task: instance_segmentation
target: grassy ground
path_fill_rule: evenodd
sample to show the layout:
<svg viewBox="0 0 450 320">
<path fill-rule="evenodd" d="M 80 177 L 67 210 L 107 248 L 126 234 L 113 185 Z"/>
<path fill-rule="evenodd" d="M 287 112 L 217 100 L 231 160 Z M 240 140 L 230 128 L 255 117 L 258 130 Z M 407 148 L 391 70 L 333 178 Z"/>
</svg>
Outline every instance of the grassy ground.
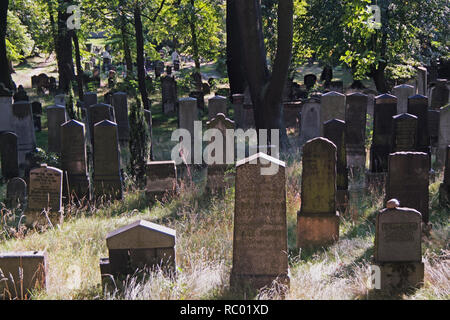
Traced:
<svg viewBox="0 0 450 320">
<path fill-rule="evenodd" d="M 205 175 L 200 171 L 194 171 L 192 181 L 188 178 L 182 181 L 180 196 L 151 206 L 142 191 L 129 187 L 123 200 L 86 210 L 65 208 L 70 213 L 63 224 L 42 232 L 28 231 L 14 223 L 13 213 L 3 208 L 0 214 L 0 251 L 46 250 L 49 258 L 48 291 L 33 292 L 32 299 L 227 299 L 244 298 L 229 288 L 229 279 L 232 261 L 232 243 L 234 200 L 234 186 L 230 187 L 224 195 L 208 195 L 204 193 Z M 289 261 L 291 285 L 285 299 L 450 299 L 450 285 L 449 210 L 439 207 L 437 199 L 438 185 L 442 175 L 430 184 L 430 217 L 434 227 L 431 236 L 423 239 L 423 256 L 425 264 L 425 282 L 422 288 L 399 297 L 379 296 L 368 289 L 369 269 L 373 252 L 375 213 L 383 207 L 383 188 L 376 188 L 359 195 L 353 194 L 347 211 L 342 214 L 339 242 L 328 248 L 313 252 L 300 251 L 295 248 L 297 211 L 300 207 L 301 160 L 299 154 L 294 152 L 287 156 L 287 210 Z M 137 220 L 144 219 L 173 228 L 177 231 L 176 255 L 177 265 L 176 276 L 156 272 L 143 282 L 138 276 L 128 279 L 125 290 L 120 292 L 102 292 L 100 281 L 99 259 L 107 256 L 105 236 L 108 232 Z M 174 116 L 164 117 L 159 104 L 153 104 L 155 148 L 157 160 L 166 160 L 171 147 L 170 134 L 176 123 Z M 276 288 L 267 288 L 254 297 L 246 298 L 279 299 Z M 128 186 L 132 186 L 132 181 L 127 181 Z M 44 149 L 47 141 L 42 140 Z"/>
</svg>

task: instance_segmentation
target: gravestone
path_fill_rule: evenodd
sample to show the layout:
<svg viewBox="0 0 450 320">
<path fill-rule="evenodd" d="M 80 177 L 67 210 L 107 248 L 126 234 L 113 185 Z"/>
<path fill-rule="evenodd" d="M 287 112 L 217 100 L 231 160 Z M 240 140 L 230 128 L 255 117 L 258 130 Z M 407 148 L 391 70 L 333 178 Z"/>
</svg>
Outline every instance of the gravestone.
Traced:
<svg viewBox="0 0 450 320">
<path fill-rule="evenodd" d="M 90 130 L 90 132 L 94 132 L 94 125 L 104 120 L 108 120 L 115 123 L 114 109 L 111 105 L 103 104 L 96 104 L 94 105 L 89 107 L 88 111 L 88 115 Z M 91 145 L 94 146 L 94 142 L 95 132 L 94 135 L 91 135 Z"/>
<path fill-rule="evenodd" d="M 300 144 L 303 144 L 312 139 L 320 136 L 321 125 L 320 124 L 320 110 L 321 106 L 319 100 L 315 98 L 310 98 L 304 102 L 302 109 L 301 125 L 300 140 Z"/>
<path fill-rule="evenodd" d="M 388 166 L 388 157 L 391 149 L 393 124 L 393 118 L 397 113 L 397 97 L 387 94 L 383 94 L 375 98 L 374 118 L 373 127 L 373 134 L 370 159 L 371 171 L 373 173 L 380 173 L 387 172 Z"/>
<path fill-rule="evenodd" d="M 98 99 L 97 94 L 96 92 L 85 92 L 83 98 L 83 108 L 87 110 L 89 107 L 98 103 Z"/>
<path fill-rule="evenodd" d="M 116 121 L 117 121 L 119 138 L 119 142 L 123 144 L 128 144 L 130 137 L 130 129 L 128 115 L 128 111 L 127 94 L 124 92 L 117 92 L 112 95 L 112 104 L 114 108 L 114 113 Z"/>
<path fill-rule="evenodd" d="M 429 219 L 429 175 L 430 165 L 428 155 L 424 153 L 414 152 L 398 152 L 390 154 L 389 159 L 389 170 L 386 182 L 386 199 L 398 199 L 402 206 L 415 209 L 420 212 L 424 223 L 428 223 Z"/>
<path fill-rule="evenodd" d="M 316 83 L 317 79 L 316 75 L 312 74 L 308 74 L 304 76 L 304 84 L 306 88 L 307 91 L 311 90 L 314 86 Z"/>
<path fill-rule="evenodd" d="M 195 129 L 194 122 L 198 120 L 198 113 L 197 102 L 195 98 L 183 98 L 179 100 L 178 121 L 180 129 L 185 129 L 189 132 L 191 137 L 190 146 L 190 152 L 187 150 L 183 150 L 185 156 L 188 163 L 193 163 L 194 145 L 194 133 Z M 190 143 L 186 141 L 182 143 L 187 147 Z"/>
<path fill-rule="evenodd" d="M 108 120 L 104 120 L 94 125 L 94 173 L 93 177 L 94 181 L 94 193 L 96 199 L 113 200 L 122 200 L 122 179 L 120 171 L 120 155 L 117 124 Z"/>
<path fill-rule="evenodd" d="M 65 108 L 66 104 L 66 95 L 64 94 L 59 94 L 54 97 L 54 104 L 57 105 L 64 106 Z"/>
<path fill-rule="evenodd" d="M 216 95 L 208 100 L 208 119 L 210 120 L 216 117 L 217 114 L 221 113 L 225 115 L 226 117 L 227 113 L 227 100 L 225 97 Z"/>
<path fill-rule="evenodd" d="M 438 144 L 439 130 L 440 110 L 434 110 L 428 109 L 428 128 L 430 139 L 430 144 L 432 148 L 437 148 Z"/>
<path fill-rule="evenodd" d="M 18 139 L 18 151 L 19 167 L 25 165 L 25 158 L 26 154 L 35 150 L 36 148 L 36 140 L 33 120 L 32 115 L 31 104 L 26 101 L 21 101 L 13 104 L 13 132 L 17 133 Z"/>
<path fill-rule="evenodd" d="M 349 183 L 348 178 L 347 159 L 346 152 L 346 137 L 345 133 L 346 129 L 346 125 L 344 121 L 337 119 L 333 119 L 324 123 L 324 137 L 334 143 L 337 149 L 337 159 L 336 170 L 337 174 L 336 179 L 336 205 L 340 212 L 344 212 L 347 206 L 348 200 L 349 199 L 348 186 Z"/>
<path fill-rule="evenodd" d="M 222 113 L 215 114 L 217 115 L 205 124 L 208 130 L 212 129 L 215 131 L 212 136 L 207 138 L 211 145 L 206 146 L 204 153 L 205 161 L 208 165 L 207 170 L 207 180 L 206 189 L 210 191 L 218 191 L 222 192 L 230 185 L 231 179 L 230 175 L 226 175 L 226 172 L 230 163 L 227 160 L 227 150 L 232 150 L 234 156 L 234 136 L 235 122 L 229 119 Z M 226 132 L 228 130 L 233 130 L 233 135 L 228 136 Z M 216 138 L 221 142 L 221 146 L 217 144 Z M 234 157 L 230 159 L 234 164 Z M 211 133 L 211 130 L 206 132 Z"/>
<path fill-rule="evenodd" d="M 301 202 L 301 208 L 297 216 L 297 248 L 313 248 L 327 246 L 339 240 L 339 214 L 336 210 L 336 174 L 337 148 L 332 142 L 325 138 L 319 137 L 309 141 L 303 146 L 302 163 Z"/>
<path fill-rule="evenodd" d="M 233 255 L 231 275 L 231 287 L 236 288 L 242 287 L 247 285 L 254 289 L 259 289 L 265 286 L 270 286 L 276 279 L 288 285 L 289 281 L 288 270 L 287 237 L 286 202 L 286 188 L 285 163 L 263 153 L 258 153 L 250 157 L 237 162 L 236 169 L 235 209 L 233 239 Z M 271 175 L 264 171 L 270 166 L 277 173 Z"/>
<path fill-rule="evenodd" d="M 236 127 L 237 128 L 243 128 L 243 112 L 244 112 L 243 108 L 244 102 L 244 95 L 242 94 L 233 94 L 232 99 L 232 103 L 234 111 L 234 119 Z"/>
<path fill-rule="evenodd" d="M 42 289 L 47 290 L 47 283 L 46 278 L 48 271 L 48 258 L 46 252 L 38 251 L 30 251 L 28 252 L 16 252 L 0 253 L 0 280 L 0 299 L 7 300 L 30 300 L 30 291 Z"/>
<path fill-rule="evenodd" d="M 49 221 L 54 225 L 62 222 L 63 217 L 62 196 L 62 170 L 52 167 L 48 167 L 47 164 L 41 164 L 41 167 L 30 170 L 30 176 L 28 202 L 28 206 L 26 212 L 26 222 L 28 226 L 43 225 L 47 225 Z"/>
<path fill-rule="evenodd" d="M 175 161 L 151 161 L 146 164 L 146 193 L 150 200 L 151 201 L 158 200 L 162 200 L 165 195 L 172 196 L 177 192 L 177 174 Z"/>
<path fill-rule="evenodd" d="M 19 176 L 18 146 L 18 138 L 16 134 L 12 132 L 4 132 L 0 134 L 0 153 L 1 161 L 2 175 L 4 179 L 10 179 Z"/>
<path fill-rule="evenodd" d="M 27 186 L 25 181 L 18 177 L 16 177 L 9 180 L 7 184 L 6 195 L 6 206 L 9 208 L 15 208 L 19 206 L 24 209 L 26 203 L 27 197 Z"/>
<path fill-rule="evenodd" d="M 388 208 L 381 211 L 376 217 L 375 244 L 374 263 L 379 269 L 378 279 L 379 278 L 378 289 L 388 292 L 398 292 L 413 287 L 417 287 L 423 282 L 424 276 L 424 266 L 421 255 L 421 239 L 422 235 L 421 226 L 421 214 L 416 210 L 409 208 L 400 208 L 396 200 L 390 200 L 388 203 Z"/>
<path fill-rule="evenodd" d="M 289 101 L 291 102 L 287 102 L 283 103 L 283 113 L 284 121 L 286 128 L 295 128 L 295 129 L 299 128 L 299 119 L 298 115 L 301 111 L 302 106 L 302 102 L 300 101 Z"/>
<path fill-rule="evenodd" d="M 174 76 L 167 75 L 161 78 L 162 105 L 162 109 L 164 114 L 169 114 L 167 113 L 175 112 L 177 105 L 178 98 L 177 89 L 177 83 Z"/>
<path fill-rule="evenodd" d="M 189 93 L 189 97 L 194 98 L 196 99 L 197 107 L 198 109 L 202 110 L 206 109 L 205 108 L 204 94 L 203 91 L 193 91 Z"/>
<path fill-rule="evenodd" d="M 417 69 L 416 88 L 416 94 L 424 96 L 427 96 L 428 87 L 427 78 L 427 69 L 423 67 L 418 67 Z"/>
<path fill-rule="evenodd" d="M 3 83 L 0 83 L 0 112 L 2 116 L 0 118 L 0 132 L 5 131 L 14 131 L 13 120 L 12 98 L 12 94 L 10 90 L 6 89 L 3 85 Z"/>
<path fill-rule="evenodd" d="M 339 119 L 345 121 L 346 107 L 346 96 L 338 92 L 333 91 L 322 95 L 321 98 L 320 113 L 321 133 L 323 136 L 323 124 L 328 121 L 334 119 Z"/>
<path fill-rule="evenodd" d="M 395 116 L 393 116 L 393 134 L 392 147 L 391 152 L 410 151 L 417 151 L 417 140 L 418 122 L 418 118 L 415 116 L 407 113 L 403 113 Z"/>
<path fill-rule="evenodd" d="M 353 93 L 346 96 L 346 104 L 347 106 L 345 124 L 346 122 L 346 140 L 347 162 L 348 166 L 358 168 L 364 169 L 366 162 L 366 151 L 365 147 L 366 133 L 366 122 L 367 110 L 368 96 L 361 93 Z"/>
<path fill-rule="evenodd" d="M 408 97 L 413 96 L 415 92 L 415 88 L 413 86 L 405 84 L 400 85 L 396 86 L 393 89 L 393 95 L 397 97 L 397 112 L 398 114 L 407 113 L 408 101 Z"/>
<path fill-rule="evenodd" d="M 103 258 L 99 261 L 103 287 L 114 289 L 115 283 L 121 283 L 117 279 L 125 278 L 128 275 L 132 275 L 139 271 L 147 272 L 156 270 L 160 268 L 164 271 L 174 272 L 176 269 L 176 255 L 175 251 L 176 239 L 176 231 L 172 229 L 143 220 L 138 221 L 118 229 L 108 234 L 106 238 L 106 242 L 109 254 L 109 258 Z M 110 281 L 112 276 L 115 281 Z"/>
<path fill-rule="evenodd" d="M 430 155 L 431 154 L 430 145 L 430 138 L 428 128 L 428 97 L 421 95 L 415 95 L 408 98 L 408 113 L 417 117 L 417 146 L 416 150 L 419 152 L 424 152 Z"/>
<path fill-rule="evenodd" d="M 42 128 L 41 120 L 42 112 L 42 105 L 40 102 L 36 101 L 35 101 L 33 102 L 32 103 L 32 108 L 33 120 L 35 129 L 37 132 L 41 132 Z"/>
<path fill-rule="evenodd" d="M 64 106 L 60 105 L 55 105 L 53 106 L 47 107 L 48 131 L 48 151 L 50 152 L 61 153 L 61 125 L 65 123 L 67 120 L 66 110 Z"/>
<path fill-rule="evenodd" d="M 161 76 L 161 75 L 164 71 L 164 62 L 159 60 L 157 62 L 156 60 L 154 64 L 155 68 L 155 76 L 156 78 Z"/>
<path fill-rule="evenodd" d="M 440 109 L 439 118 L 439 129 L 438 144 L 437 157 L 436 162 L 439 167 L 443 167 L 445 164 L 445 162 L 447 147 L 450 143 L 450 105 L 445 106 Z"/>
<path fill-rule="evenodd" d="M 90 185 L 87 167 L 85 128 L 84 124 L 75 120 L 71 120 L 61 125 L 61 167 L 64 173 L 63 184 L 63 189 L 64 201 L 67 203 L 72 200 L 77 201 L 90 200 Z"/>
<path fill-rule="evenodd" d="M 430 96 L 430 105 L 431 109 L 433 109 L 437 110 L 445 106 L 449 103 L 449 87 L 447 84 L 447 79 L 437 79 L 436 82 L 435 86 L 431 89 Z"/>
<path fill-rule="evenodd" d="M 450 145 L 448 145 L 447 148 L 446 159 L 444 173 L 444 178 L 443 182 L 440 186 L 439 194 L 440 198 L 440 204 L 443 206 L 450 206 Z"/>
</svg>

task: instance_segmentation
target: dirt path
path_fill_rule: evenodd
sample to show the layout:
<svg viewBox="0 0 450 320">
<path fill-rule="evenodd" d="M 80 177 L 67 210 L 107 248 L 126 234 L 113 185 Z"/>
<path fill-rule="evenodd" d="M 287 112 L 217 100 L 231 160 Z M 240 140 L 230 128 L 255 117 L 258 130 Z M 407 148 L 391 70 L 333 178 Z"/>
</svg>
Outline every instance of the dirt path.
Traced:
<svg viewBox="0 0 450 320">
<path fill-rule="evenodd" d="M 12 74 L 12 77 L 17 86 L 22 84 L 26 88 L 31 88 L 31 77 L 43 73 L 47 74 L 49 76 L 57 77 L 56 66 L 56 60 L 54 56 L 49 57 L 51 58 L 41 57 L 37 57 L 31 58 L 27 60 L 27 64 L 19 67 L 15 67 L 16 72 Z"/>
</svg>

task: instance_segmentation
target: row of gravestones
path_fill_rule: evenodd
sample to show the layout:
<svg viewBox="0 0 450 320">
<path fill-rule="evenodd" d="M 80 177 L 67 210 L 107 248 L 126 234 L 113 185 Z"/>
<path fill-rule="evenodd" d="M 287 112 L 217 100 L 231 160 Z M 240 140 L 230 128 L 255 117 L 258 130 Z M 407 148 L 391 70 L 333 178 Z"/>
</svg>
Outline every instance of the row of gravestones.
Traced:
<svg viewBox="0 0 450 320">
<path fill-rule="evenodd" d="M 236 163 L 236 177 L 232 267 L 230 280 L 231 286 L 236 288 L 249 287 L 259 289 L 270 285 L 276 280 L 289 286 L 286 207 L 286 180 L 285 163 L 261 152 Z M 376 220 L 373 265 L 379 268 L 378 290 L 396 292 L 419 286 L 424 282 L 424 267 L 421 254 L 422 224 L 427 218 L 426 214 L 404 204 L 401 208 L 398 199 L 387 200 L 386 209 L 379 211 Z M 302 248 L 321 248 L 339 240 L 339 215 L 336 211 L 336 176 L 337 148 L 332 142 L 324 138 L 316 138 L 307 142 L 303 148 L 302 200 L 297 222 L 297 247 Z M 159 267 L 173 273 L 176 269 L 176 233 L 173 229 L 140 220 L 109 233 L 106 238 L 109 257 L 99 260 L 103 286 L 113 290 L 128 276 L 139 270 L 146 272 Z M 31 289 L 38 287 L 46 289 L 46 277 L 48 266 L 46 252 L 35 251 L 0 254 L 0 272 L 9 275 L 11 280 L 0 282 L 0 288 L 5 298 L 16 298 L 16 294 L 25 297 Z M 421 186 L 413 188 L 413 196 L 428 202 L 428 159 L 425 153 L 401 152 L 390 155 L 388 181 L 386 185 L 386 199 L 393 197 L 403 199 L 404 203 L 408 203 L 412 184 Z M 176 190 L 176 170 L 174 161 L 150 162 L 147 167 L 147 192 L 157 197 Z M 442 186 L 448 193 L 450 177 L 449 169 L 450 159 L 450 145 L 447 149 L 447 166 Z M 278 169 L 275 175 L 261 175 L 261 169 L 275 165 Z M 23 283 L 22 290 L 14 291 L 5 289 L 14 287 L 13 281 Z M 52 176 L 42 175 L 38 179 L 52 180 Z"/>
</svg>

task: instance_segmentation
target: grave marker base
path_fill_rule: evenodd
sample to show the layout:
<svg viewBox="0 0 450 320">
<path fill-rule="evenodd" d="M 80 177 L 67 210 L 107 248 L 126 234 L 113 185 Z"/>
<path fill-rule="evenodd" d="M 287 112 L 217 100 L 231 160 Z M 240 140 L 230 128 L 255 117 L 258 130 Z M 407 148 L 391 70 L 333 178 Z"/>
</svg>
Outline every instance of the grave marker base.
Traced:
<svg viewBox="0 0 450 320">
<path fill-rule="evenodd" d="M 406 290 L 420 287 L 423 283 L 424 279 L 424 262 L 403 262 L 391 263 L 387 262 L 385 263 L 376 263 L 374 264 L 380 268 L 380 290 L 384 292 L 398 293 Z"/>
<path fill-rule="evenodd" d="M 334 213 L 303 213 L 299 211 L 298 213 L 297 234 L 297 247 L 300 248 L 310 248 L 309 249 L 328 246 L 339 240 L 339 229 L 340 217 L 338 212 Z"/>
</svg>

